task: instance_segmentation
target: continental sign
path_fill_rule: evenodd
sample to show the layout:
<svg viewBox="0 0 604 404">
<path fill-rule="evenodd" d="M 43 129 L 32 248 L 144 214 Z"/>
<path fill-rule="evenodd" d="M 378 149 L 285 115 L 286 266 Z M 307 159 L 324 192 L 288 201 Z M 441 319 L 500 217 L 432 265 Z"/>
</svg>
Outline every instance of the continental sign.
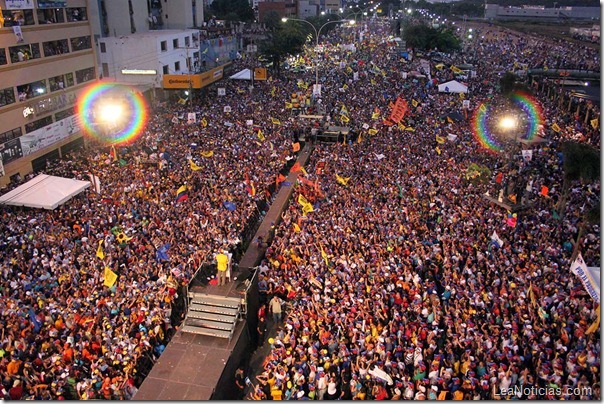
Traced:
<svg viewBox="0 0 604 404">
<path fill-rule="evenodd" d="M 168 89 L 187 89 L 191 88 L 198 89 L 202 88 L 214 82 L 220 80 L 223 76 L 225 64 L 223 65 L 199 74 L 187 75 L 163 75 L 163 88 Z"/>
</svg>

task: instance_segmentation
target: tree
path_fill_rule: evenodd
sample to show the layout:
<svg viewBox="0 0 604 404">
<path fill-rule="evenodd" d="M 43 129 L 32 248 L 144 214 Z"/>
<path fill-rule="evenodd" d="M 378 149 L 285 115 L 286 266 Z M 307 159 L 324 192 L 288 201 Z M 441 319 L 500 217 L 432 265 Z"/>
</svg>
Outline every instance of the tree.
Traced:
<svg viewBox="0 0 604 404">
<path fill-rule="evenodd" d="M 283 27 L 285 26 L 278 26 L 269 33 L 266 40 L 263 40 L 259 45 L 259 53 L 264 56 L 272 62 L 274 70 L 279 74 L 281 61 L 288 55 L 301 53 L 305 42 L 305 35 L 297 27 L 293 26 Z"/>
<path fill-rule="evenodd" d="M 436 29 L 422 23 L 423 24 L 412 24 L 406 25 L 403 31 L 403 39 L 406 41 L 407 45 L 415 49 L 424 50 L 437 49 L 440 51 L 448 53 L 452 51 L 461 49 L 461 42 L 452 29 L 448 28 L 442 28 Z"/>
<path fill-rule="evenodd" d="M 597 201 L 595 207 L 589 210 L 582 218 L 579 228 L 577 237 L 574 242 L 574 246 L 573 251 L 571 258 L 571 262 L 575 260 L 579 252 L 579 247 L 580 247 L 585 230 L 588 225 L 594 225 L 600 223 L 600 201 Z"/>
<path fill-rule="evenodd" d="M 577 181 L 584 183 L 588 183 L 600 179 L 600 156 L 599 152 L 589 145 L 572 141 L 567 141 L 562 144 L 561 148 L 563 155 L 563 182 L 560 199 L 556 208 L 562 218 L 564 214 L 566 205 L 572 184 Z"/>
<path fill-rule="evenodd" d="M 233 14 L 236 14 L 239 21 L 253 21 L 254 17 L 254 13 L 250 3 L 246 0 L 215 0 L 211 3 L 210 8 L 211 12 L 219 19 L 230 19 L 232 22 Z"/>
<path fill-rule="evenodd" d="M 501 77 L 500 82 L 500 88 L 502 95 L 510 95 L 514 90 L 516 84 L 517 78 L 517 76 L 513 73 L 508 71 Z"/>
</svg>

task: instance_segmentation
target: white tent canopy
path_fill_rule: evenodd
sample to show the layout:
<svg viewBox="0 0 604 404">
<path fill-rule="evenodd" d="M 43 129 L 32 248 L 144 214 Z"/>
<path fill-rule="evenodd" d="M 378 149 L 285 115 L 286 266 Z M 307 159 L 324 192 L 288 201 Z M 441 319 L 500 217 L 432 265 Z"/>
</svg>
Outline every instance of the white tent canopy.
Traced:
<svg viewBox="0 0 604 404">
<path fill-rule="evenodd" d="M 469 88 L 465 85 L 455 80 L 454 80 L 441 84 L 439 84 L 438 88 L 439 92 L 458 93 L 467 93 Z"/>
<path fill-rule="evenodd" d="M 5 194 L 0 197 L 0 204 L 29 207 L 34 208 L 42 208 L 52 210 L 64 203 L 92 185 L 89 181 L 81 181 L 79 180 L 40 174 L 28 182 Z"/>
<path fill-rule="evenodd" d="M 235 74 L 231 76 L 230 75 L 230 79 L 243 80 L 251 80 L 251 70 L 246 68 Z"/>
</svg>

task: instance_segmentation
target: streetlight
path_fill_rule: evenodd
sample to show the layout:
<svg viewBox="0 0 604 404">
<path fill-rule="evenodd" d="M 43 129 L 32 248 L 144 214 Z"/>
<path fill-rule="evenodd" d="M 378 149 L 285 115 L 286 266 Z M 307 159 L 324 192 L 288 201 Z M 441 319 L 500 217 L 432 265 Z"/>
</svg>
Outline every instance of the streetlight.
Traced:
<svg viewBox="0 0 604 404">
<path fill-rule="evenodd" d="M 283 17 L 282 20 L 284 23 L 290 20 L 295 21 L 303 22 L 311 26 L 315 33 L 316 42 L 315 49 L 315 89 L 319 88 L 318 87 L 318 64 L 317 49 L 319 45 L 319 37 L 322 29 L 327 25 L 333 23 L 341 23 L 346 21 L 342 20 L 329 21 L 324 24 L 317 30 L 313 24 L 306 20 L 293 18 L 289 18 Z M 350 25 L 354 25 L 354 22 L 352 20 L 348 22 Z"/>
</svg>

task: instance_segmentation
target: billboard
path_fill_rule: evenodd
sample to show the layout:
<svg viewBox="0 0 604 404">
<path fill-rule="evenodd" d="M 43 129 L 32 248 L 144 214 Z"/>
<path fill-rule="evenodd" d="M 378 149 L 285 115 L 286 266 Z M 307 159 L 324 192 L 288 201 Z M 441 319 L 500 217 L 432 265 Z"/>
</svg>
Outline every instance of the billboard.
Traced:
<svg viewBox="0 0 604 404">
<path fill-rule="evenodd" d="M 167 74 L 163 75 L 163 88 L 168 89 L 189 89 L 187 88 L 200 89 L 218 80 L 222 79 L 225 65 L 223 65 L 199 74 L 187 75 L 189 74 L 179 75 L 169 75 Z"/>
<path fill-rule="evenodd" d="M 20 140 L 22 155 L 25 156 L 29 155 L 47 147 L 61 140 L 66 138 L 79 131 L 78 116 L 76 115 L 71 116 L 24 135 L 19 138 Z"/>
</svg>

